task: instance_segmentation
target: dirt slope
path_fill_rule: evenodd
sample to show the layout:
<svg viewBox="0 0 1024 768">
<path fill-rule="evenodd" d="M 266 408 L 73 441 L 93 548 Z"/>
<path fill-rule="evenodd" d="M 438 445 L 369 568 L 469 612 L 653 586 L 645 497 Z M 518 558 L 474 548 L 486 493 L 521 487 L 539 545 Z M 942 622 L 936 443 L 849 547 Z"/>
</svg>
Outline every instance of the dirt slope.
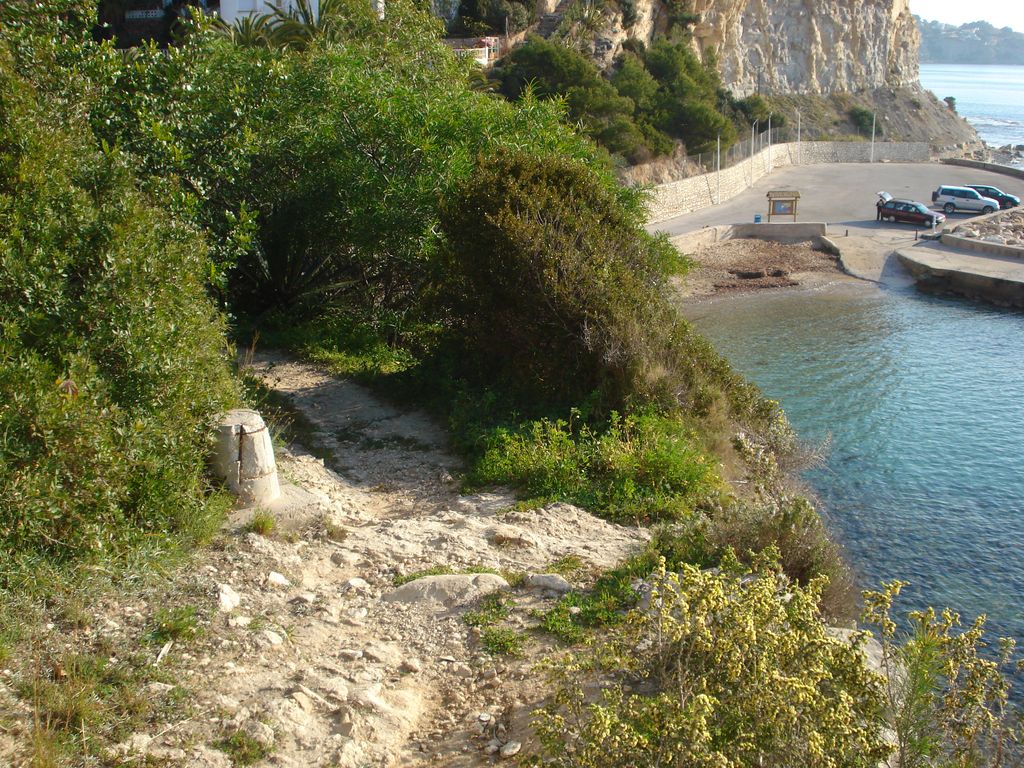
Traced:
<svg viewBox="0 0 1024 768">
<path fill-rule="evenodd" d="M 110 597 L 77 629 L 40 639 L 40 646 L 137 648 L 156 610 L 174 605 L 195 605 L 199 636 L 143 648 L 169 681 L 147 690 L 155 698 L 176 696 L 172 716 L 122 740 L 108 752 L 112 763 L 206 767 L 242 764 L 241 747 L 267 753 L 254 763 L 263 766 L 475 766 L 514 761 L 522 743 L 529 747 L 528 715 L 543 694 L 534 663 L 552 648 L 549 636 L 528 631 L 538 622 L 530 611 L 549 606 L 570 586 L 558 577 L 539 579 L 558 558 L 577 555 L 585 566 L 571 577 L 578 582 L 623 560 L 646 540 L 643 531 L 611 525 L 568 505 L 512 512 L 513 497 L 502 493 L 461 496 L 455 479 L 460 463 L 447 449 L 444 431 L 422 414 L 393 409 L 359 386 L 283 358 L 261 357 L 252 370 L 309 418 L 322 460 L 295 446 L 277 450 L 284 495 L 268 509 L 278 522 L 270 537 L 244 530 L 256 510 L 235 510 L 219 542 L 145 596 Z M 463 616 L 504 581 L 491 573 L 427 578 L 396 589 L 395 576 L 442 566 L 454 571 L 489 569 L 512 576 L 507 615 L 498 622 L 522 642 L 522 656 L 492 655 Z M 0 763 L 19 764 L 32 716 L 30 705 L 19 703 L 20 719 L 0 735 Z"/>
</svg>

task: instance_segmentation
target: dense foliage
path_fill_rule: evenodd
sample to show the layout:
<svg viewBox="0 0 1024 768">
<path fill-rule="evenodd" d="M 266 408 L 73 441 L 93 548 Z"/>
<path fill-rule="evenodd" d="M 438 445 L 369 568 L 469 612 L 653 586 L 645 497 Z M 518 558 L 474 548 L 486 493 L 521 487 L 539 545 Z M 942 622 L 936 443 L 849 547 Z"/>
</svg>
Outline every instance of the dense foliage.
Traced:
<svg viewBox="0 0 1024 768">
<path fill-rule="evenodd" d="M 668 42 L 628 54 L 609 81 L 564 52 L 535 41 L 503 72 L 515 104 L 472 89 L 472 70 L 440 42 L 438 23 L 402 0 L 389 1 L 383 21 L 361 0 L 324 0 L 320 19 L 291 17 L 226 31 L 199 19 L 179 48 L 122 51 L 90 41 L 91 3 L 75 0 L 5 0 L 0 9 L 0 505 L 1 584 L 6 587 L 15 561 L 115 555 L 132 543 L 200 536 L 214 518 L 203 467 L 209 419 L 238 396 L 227 363 L 225 316 L 344 370 L 415 393 L 448 417 L 473 469 L 470 481 L 509 483 L 534 496 L 572 500 L 616 520 L 673 522 L 655 533 L 646 551 L 599 579 L 591 595 L 569 594 L 541 619 L 544 628 L 572 641 L 594 626 L 619 627 L 596 652 L 579 655 L 557 669 L 558 695 L 538 725 L 551 765 L 876 765 L 887 750 L 882 730 L 892 722 L 905 766 L 942 754 L 952 766 L 984 764 L 978 743 L 1001 745 L 1020 733 L 1003 728 L 1008 689 L 979 652 L 979 630 L 956 634 L 954 617 L 923 614 L 902 661 L 911 674 L 883 683 L 863 669 L 856 649 L 826 635 L 821 613 L 845 573 L 813 507 L 792 493 L 783 461 L 796 445 L 779 409 L 742 380 L 678 315 L 668 296 L 668 276 L 684 266 L 667 243 L 644 232 L 643 198 L 616 185 L 606 155 L 568 126 L 567 114 L 617 153 L 654 152 L 675 138 L 699 149 L 730 127 L 726 114 L 759 119 L 763 102 L 725 98 L 714 75 L 683 45 Z M 623 614 L 663 556 L 679 574 L 658 573 L 647 610 Z M 871 603 L 891 654 L 895 634 L 885 595 Z M 725 464 L 747 483 L 744 499 L 726 492 Z M 678 26 L 691 23 L 689 2 L 673 3 Z M 608 684 L 597 701 L 587 689 L 597 672 Z"/>
<path fill-rule="evenodd" d="M 746 123 L 747 113 L 756 111 L 758 104 L 752 100 L 736 100 L 723 90 L 713 56 L 702 62 L 684 41 L 657 40 L 649 49 L 635 44 L 619 58 L 608 77 L 601 73 L 590 57 L 548 39 L 532 38 L 509 54 L 494 74 L 503 95 L 517 100 L 527 89 L 544 98 L 564 97 L 570 119 L 580 122 L 586 133 L 610 152 L 635 163 L 670 152 L 679 141 L 693 154 L 714 148 L 719 137 L 726 149 L 736 140 L 736 123 Z"/>
<path fill-rule="evenodd" d="M 203 236 L 186 224 L 169 219 L 152 198 L 138 191 L 126 157 L 114 147 L 101 149 L 76 110 L 80 103 L 47 98 L 48 72 L 41 68 L 36 83 L 18 74 L 32 55 L 44 67 L 57 50 L 16 30 L 0 42 L 0 441 L 0 545 L 6 558 L 37 552 L 61 559 L 115 553 L 121 544 L 148 532 L 204 534 L 206 432 L 210 417 L 237 397 L 227 369 L 224 324 L 204 288 L 210 265 Z M 62 30 L 75 35 L 75 24 L 68 22 Z"/>
<path fill-rule="evenodd" d="M 357 9 L 310 46 L 238 45 L 215 33 L 195 34 L 189 44 L 164 53 L 149 49 L 133 53 L 133 65 L 115 71 L 95 115 L 98 135 L 133 154 L 143 171 L 159 185 L 168 177 L 181 180 L 185 199 L 181 210 L 214 236 L 230 303 L 246 316 L 282 312 L 315 315 L 324 304 L 343 303 L 365 315 L 403 317 L 412 309 L 434 272 L 429 256 L 435 250 L 438 203 L 456 181 L 471 175 L 477 156 L 507 145 L 534 152 L 593 158 L 593 149 L 563 125 L 557 105 L 528 102 L 514 107 L 468 88 L 469 67 L 441 44 L 437 22 L 395 2 L 383 23 Z M 345 45 L 330 43 L 336 36 L 347 40 Z"/>
<path fill-rule="evenodd" d="M 446 204 L 441 221 L 448 257 L 449 298 L 462 338 L 476 356 L 509 383 L 538 395 L 573 402 L 601 389 L 617 405 L 631 396 L 656 397 L 664 387 L 673 350 L 673 329 L 683 324 L 665 298 L 661 288 L 680 256 L 665 240 L 651 238 L 642 232 L 643 208 L 633 193 L 610 185 L 583 165 L 564 157 L 539 158 L 516 152 L 484 161 Z"/>
<path fill-rule="evenodd" d="M 534 4 L 517 0 L 461 0 L 458 10 L 458 14 L 452 30 L 455 34 L 462 34 L 470 37 L 480 35 L 513 35 L 525 29 L 534 21 L 535 13 Z"/>
<path fill-rule="evenodd" d="M 716 573 L 682 565 L 678 573 L 656 572 L 645 608 L 634 612 L 620 630 L 593 649 L 547 665 L 557 690 L 552 702 L 538 713 L 537 728 L 548 759 L 542 764 L 562 768 L 603 768 L 647 766 L 726 768 L 763 765 L 874 768 L 891 752 L 883 730 L 884 697 L 882 679 L 865 668 L 859 647 L 829 636 L 816 611 L 818 582 L 804 589 L 786 583 L 767 556 L 758 560 L 751 575 L 740 579 L 743 569 Z M 585 689 L 597 673 L 617 679 L 618 685 L 603 687 L 594 699 Z"/>
</svg>

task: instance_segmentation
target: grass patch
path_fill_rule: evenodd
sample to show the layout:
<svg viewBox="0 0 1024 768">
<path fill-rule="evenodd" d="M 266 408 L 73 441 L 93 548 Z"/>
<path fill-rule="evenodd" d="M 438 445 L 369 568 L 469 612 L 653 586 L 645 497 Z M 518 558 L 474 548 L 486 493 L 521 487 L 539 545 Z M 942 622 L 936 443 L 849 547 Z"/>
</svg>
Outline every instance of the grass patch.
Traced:
<svg viewBox="0 0 1024 768">
<path fill-rule="evenodd" d="M 426 341 L 436 335 L 438 329 L 431 325 L 398 328 L 394 323 L 383 320 L 368 322 L 351 317 L 343 312 L 335 312 L 304 323 L 295 323 L 293 318 L 277 318 L 259 331 L 263 343 L 273 348 L 285 348 L 325 367 L 334 375 L 347 376 L 366 381 L 402 373 L 411 369 L 418 363 L 417 357 L 409 347 L 412 340 Z M 402 336 L 405 345 L 394 344 L 390 340 Z"/>
<path fill-rule="evenodd" d="M 171 608 L 159 609 L 150 622 L 151 627 L 144 639 L 153 644 L 161 644 L 171 641 L 186 640 L 198 637 L 202 632 L 195 606 L 182 606 Z"/>
<path fill-rule="evenodd" d="M 567 500 L 614 521 L 647 523 L 684 518 L 697 507 L 710 505 L 720 497 L 723 487 L 715 459 L 706 453 L 696 432 L 677 419 L 647 413 L 639 415 L 619 416 L 614 413 L 605 427 L 598 429 L 569 420 L 538 420 L 518 429 L 496 428 L 486 441 L 486 449 L 470 476 L 470 484 L 512 485 L 532 497 Z"/>
<path fill-rule="evenodd" d="M 261 536 L 267 537 L 271 535 L 275 529 L 276 525 L 276 520 L 272 514 L 265 510 L 259 509 L 245 527 L 246 531 L 256 533 Z"/>
<path fill-rule="evenodd" d="M 567 643 L 578 643 L 586 637 L 587 631 L 594 628 L 616 626 L 622 622 L 627 611 L 634 606 L 639 598 L 639 594 L 633 587 L 634 580 L 646 576 L 653 568 L 646 553 L 602 575 L 590 590 L 569 593 L 560 599 L 553 608 L 539 614 L 540 628 Z"/>
<path fill-rule="evenodd" d="M 515 604 L 510 598 L 499 592 L 494 592 L 482 598 L 477 608 L 464 614 L 464 622 L 470 627 L 485 627 L 494 625 L 508 618 Z"/>
<path fill-rule="evenodd" d="M 515 603 L 506 593 L 494 592 L 482 598 L 475 609 L 465 613 L 463 619 L 466 625 L 478 629 L 481 646 L 486 653 L 495 656 L 523 657 L 524 653 L 525 637 L 521 632 L 501 624 L 511 616 Z"/>
<path fill-rule="evenodd" d="M 241 766 L 253 765 L 271 754 L 272 748 L 263 745 L 255 739 L 242 731 L 236 731 L 215 744 L 216 748 L 226 753 L 231 759 L 234 765 Z"/>
<path fill-rule="evenodd" d="M 582 559 L 578 555 L 570 554 L 556 560 L 546 567 L 546 572 L 560 575 L 571 581 L 576 580 L 586 573 L 587 569 Z"/>
<path fill-rule="evenodd" d="M 526 639 L 523 634 L 509 627 L 487 627 L 481 630 L 480 642 L 484 651 L 493 656 L 509 656 L 515 658 L 521 658 L 525 655 L 524 648 Z"/>
<path fill-rule="evenodd" d="M 148 654 L 126 652 L 122 649 L 95 649 L 87 652 L 65 654 L 46 661 L 40 660 L 38 667 L 15 691 L 33 709 L 33 721 L 30 752 L 33 766 L 76 764 L 74 756 L 100 756 L 106 748 L 154 722 L 162 721 L 173 713 L 178 718 L 187 707 L 188 693 L 179 687 L 156 697 L 145 690 L 150 682 L 167 682 L 170 672 L 155 669 Z"/>
</svg>

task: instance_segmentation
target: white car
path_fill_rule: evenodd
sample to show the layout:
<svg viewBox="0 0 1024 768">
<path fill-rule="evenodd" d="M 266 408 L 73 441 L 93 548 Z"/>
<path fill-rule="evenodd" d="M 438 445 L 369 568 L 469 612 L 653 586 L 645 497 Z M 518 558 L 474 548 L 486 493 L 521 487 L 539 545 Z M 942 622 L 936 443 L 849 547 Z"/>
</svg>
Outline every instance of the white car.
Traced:
<svg viewBox="0 0 1024 768">
<path fill-rule="evenodd" d="M 989 214 L 999 210 L 1001 205 L 994 199 L 984 196 L 978 191 L 969 187 L 943 185 L 932 193 L 932 201 L 937 205 L 941 206 L 947 215 L 957 210 L 980 212 L 984 214 Z"/>
</svg>

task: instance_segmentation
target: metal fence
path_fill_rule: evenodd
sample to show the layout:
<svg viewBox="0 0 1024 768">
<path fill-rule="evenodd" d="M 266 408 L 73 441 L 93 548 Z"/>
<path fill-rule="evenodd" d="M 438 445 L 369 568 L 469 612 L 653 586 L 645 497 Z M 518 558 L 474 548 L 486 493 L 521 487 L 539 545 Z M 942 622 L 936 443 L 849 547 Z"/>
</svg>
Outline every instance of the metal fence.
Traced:
<svg viewBox="0 0 1024 768">
<path fill-rule="evenodd" d="M 773 125 L 769 133 L 767 125 L 755 124 L 730 147 L 721 151 L 721 171 L 742 163 L 771 145 L 802 141 L 810 142 L 833 139 L 820 136 L 817 132 L 803 131 L 796 125 L 787 123 L 777 127 Z M 690 167 L 692 175 L 712 172 L 719 168 L 717 150 L 712 150 L 684 157 L 682 163 Z M 848 139 L 855 142 L 862 140 L 868 143 L 872 138 L 870 133 L 865 134 L 858 132 L 858 138 Z M 892 143 L 889 138 L 875 135 L 875 144 Z"/>
<path fill-rule="evenodd" d="M 753 126 L 749 134 L 738 137 L 737 142 L 730 147 L 721 151 L 721 169 L 724 170 L 740 163 L 759 153 L 771 145 L 797 141 L 798 131 L 787 124 L 777 128 L 773 126 L 770 132 L 766 126 Z M 686 156 L 685 162 L 692 167 L 694 174 L 713 172 L 718 168 L 718 149 L 693 155 Z"/>
</svg>

